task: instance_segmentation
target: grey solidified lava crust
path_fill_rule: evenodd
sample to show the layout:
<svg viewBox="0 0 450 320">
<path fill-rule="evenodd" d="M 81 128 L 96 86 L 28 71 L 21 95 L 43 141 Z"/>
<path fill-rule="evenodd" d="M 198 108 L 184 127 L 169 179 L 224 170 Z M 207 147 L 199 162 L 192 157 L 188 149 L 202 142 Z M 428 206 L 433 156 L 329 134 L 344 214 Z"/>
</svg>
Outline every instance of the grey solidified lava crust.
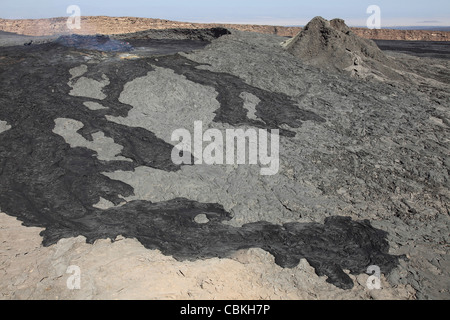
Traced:
<svg viewBox="0 0 450 320">
<path fill-rule="evenodd" d="M 220 106 L 214 121 L 237 125 L 246 124 L 263 128 L 279 128 L 284 136 L 295 136 L 294 132 L 281 128 L 285 124 L 297 129 L 306 120 L 320 123 L 326 120 L 311 111 L 301 110 L 287 95 L 267 91 L 250 86 L 238 77 L 228 74 L 197 69 L 198 64 L 179 55 L 164 56 L 90 65 L 84 76 L 99 80 L 105 74 L 110 83 L 103 89 L 107 97 L 100 102 L 109 108 L 94 110 L 80 107 L 86 99 L 69 95 L 69 70 L 80 65 L 78 58 L 67 59 L 72 49 L 53 43 L 23 48 L 3 48 L 9 62 L 1 65 L 0 119 L 11 127 L 0 133 L 0 207 L 2 211 L 19 219 L 27 226 L 45 227 L 43 245 L 50 245 L 63 238 L 84 235 L 89 243 L 101 238 L 114 238 L 119 235 L 138 239 L 146 248 L 159 250 L 178 259 L 196 259 L 227 256 L 239 249 L 258 247 L 274 254 L 276 263 L 283 267 L 295 267 L 303 257 L 314 267 L 318 275 L 326 275 L 330 283 L 344 289 L 353 288 L 353 282 L 343 270 L 348 270 L 353 274 L 363 273 L 370 264 L 377 264 L 386 274 L 398 264 L 398 257 L 390 254 L 385 232 L 374 228 L 368 221 L 356 221 L 342 217 L 328 217 L 324 224 L 295 222 L 277 225 L 262 221 L 236 227 L 221 223 L 232 218 L 221 205 L 180 198 L 162 202 L 136 201 L 104 210 L 93 207 L 101 197 L 119 205 L 124 198 L 133 194 L 133 188 L 125 183 L 110 179 L 101 173 L 120 170 L 131 171 L 142 165 L 166 171 L 181 170 L 171 162 L 171 146 L 146 129 L 128 127 L 107 120 L 105 116 L 126 116 L 131 106 L 121 103 L 118 98 L 126 83 L 153 70 L 153 65 L 171 69 L 190 80 L 217 89 Z M 92 142 L 94 133 L 100 131 L 124 147 L 120 155 L 133 161 L 100 161 L 92 150 L 82 147 L 71 147 L 63 138 L 52 131 L 58 118 L 68 118 L 82 122 L 84 127 L 78 131 L 86 139 Z M 242 92 L 250 92 L 262 101 L 256 106 L 256 114 L 262 121 L 248 119 L 243 105 Z M 199 214 L 205 214 L 209 221 L 200 225 L 194 221 Z"/>
</svg>

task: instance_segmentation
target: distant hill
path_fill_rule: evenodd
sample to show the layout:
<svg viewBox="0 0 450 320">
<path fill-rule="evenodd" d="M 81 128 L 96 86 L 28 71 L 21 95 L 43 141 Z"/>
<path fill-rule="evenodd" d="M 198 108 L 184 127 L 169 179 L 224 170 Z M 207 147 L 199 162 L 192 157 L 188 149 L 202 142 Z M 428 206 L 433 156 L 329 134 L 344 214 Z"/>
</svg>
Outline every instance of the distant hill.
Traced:
<svg viewBox="0 0 450 320">
<path fill-rule="evenodd" d="M 244 31 L 272 34 L 288 37 L 293 37 L 303 29 L 299 27 L 276 26 L 264 25 L 236 24 L 198 23 L 182 22 L 159 19 L 128 17 L 86 16 L 81 18 L 81 24 L 82 28 L 79 30 L 68 30 L 66 23 L 68 18 L 64 17 L 44 19 L 26 19 L 22 20 L 0 19 L 0 31 L 11 32 L 25 35 L 38 36 L 58 35 L 74 33 L 86 35 L 101 34 L 109 35 L 130 33 L 152 29 L 165 29 L 178 28 L 193 29 L 218 27 L 231 28 Z M 351 28 L 354 33 L 361 37 L 369 39 L 386 40 L 405 40 L 428 41 L 450 41 L 450 27 L 438 27 L 441 28 L 447 28 L 448 31 L 420 30 L 413 30 L 417 27 L 400 27 L 396 30 L 388 29 L 371 30 L 362 26 L 361 28 Z"/>
</svg>

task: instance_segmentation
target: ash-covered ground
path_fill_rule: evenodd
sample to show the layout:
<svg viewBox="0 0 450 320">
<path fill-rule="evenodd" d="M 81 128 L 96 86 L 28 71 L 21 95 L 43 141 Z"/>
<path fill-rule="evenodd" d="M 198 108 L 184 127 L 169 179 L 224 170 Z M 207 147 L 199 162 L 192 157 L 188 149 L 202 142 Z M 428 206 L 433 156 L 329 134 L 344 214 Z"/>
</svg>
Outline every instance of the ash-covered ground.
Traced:
<svg viewBox="0 0 450 320">
<path fill-rule="evenodd" d="M 283 37 L 223 29 L 150 31 L 112 37 L 66 36 L 36 44 L 27 40 L 26 45 L 1 47 L 0 56 L 0 208 L 2 213 L 1 276 L 0 292 L 3 298 L 72 298 L 91 299 L 109 297 L 173 298 L 356 299 L 446 299 L 450 297 L 449 218 L 449 60 L 441 57 L 418 57 L 392 51 L 381 52 L 374 43 L 364 42 L 348 33 L 340 21 L 330 23 L 317 19 L 296 39 L 307 39 L 310 44 L 294 43 L 295 50 L 286 49 Z M 182 127 L 192 131 L 195 121 L 202 121 L 204 129 L 278 129 L 280 133 L 280 168 L 276 175 L 262 176 L 259 165 L 177 165 L 172 162 L 172 132 Z M 84 275 L 81 290 L 68 290 L 65 284 L 67 266 L 79 265 Z M 352 47 L 337 48 L 349 54 L 336 63 L 326 41 L 311 41 L 336 33 L 335 47 L 350 42 Z M 384 278 L 381 290 L 367 289 L 367 267 L 378 265 Z M 155 284 L 156 275 L 167 282 Z M 224 269 L 234 270 L 232 280 Z M 19 228 L 12 216 L 25 225 Z M 115 276 L 109 283 L 107 270 Z M 326 59 L 313 52 L 326 52 Z"/>
</svg>

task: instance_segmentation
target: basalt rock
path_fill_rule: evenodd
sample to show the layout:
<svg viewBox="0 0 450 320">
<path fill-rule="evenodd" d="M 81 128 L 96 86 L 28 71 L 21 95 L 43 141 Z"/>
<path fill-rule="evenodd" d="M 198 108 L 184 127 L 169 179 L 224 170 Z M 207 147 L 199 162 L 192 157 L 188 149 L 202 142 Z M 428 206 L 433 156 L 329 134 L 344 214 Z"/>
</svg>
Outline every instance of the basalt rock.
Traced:
<svg viewBox="0 0 450 320">
<path fill-rule="evenodd" d="M 369 265 L 376 264 L 387 274 L 398 264 L 398 257 L 390 255 L 385 232 L 375 228 L 367 221 L 357 221 L 339 216 L 327 218 L 324 223 L 304 223 L 292 222 L 281 225 L 260 221 L 237 227 L 222 223 L 233 218 L 221 205 L 180 198 L 160 202 L 144 201 L 124 202 L 124 197 L 133 195 L 134 189 L 126 183 L 108 178 L 104 173 L 116 171 L 134 171 L 139 165 L 169 172 L 178 172 L 182 167 L 171 163 L 172 146 L 156 136 L 153 132 L 139 127 L 130 127 L 107 120 L 107 116 L 125 117 L 132 106 L 120 102 L 119 96 L 127 83 L 152 71 L 156 67 L 169 69 L 193 82 L 217 89 L 220 106 L 213 121 L 235 125 L 247 125 L 265 128 L 280 128 L 287 138 L 296 134 L 282 126 L 300 127 L 303 122 L 324 123 L 325 119 L 311 111 L 301 109 L 289 96 L 251 86 L 237 76 L 201 69 L 200 65 L 178 54 L 122 61 L 107 51 L 102 57 L 107 60 L 79 68 L 86 54 L 97 54 L 89 50 L 92 38 L 77 38 L 84 47 L 62 45 L 61 41 L 40 45 L 5 49 L 8 63 L 0 65 L 1 71 L 6 76 L 0 78 L 0 119 L 7 124 L 0 134 L 0 206 L 2 211 L 23 221 L 24 225 L 43 227 L 44 245 L 51 245 L 63 238 L 84 235 L 89 242 L 106 238 L 114 239 L 119 235 L 138 239 L 146 248 L 157 249 L 180 260 L 204 259 L 214 257 L 227 257 L 238 250 L 248 248 L 262 248 L 274 255 L 276 263 L 285 268 L 295 267 L 303 257 L 307 259 L 319 275 L 327 275 L 329 282 L 343 289 L 350 289 L 354 284 L 344 269 L 356 274 L 365 272 Z M 123 147 L 120 155 L 128 160 L 100 160 L 95 152 L 85 147 L 73 147 L 54 131 L 56 119 L 69 118 L 84 124 L 77 133 L 90 142 L 98 131 Z M 95 100 L 105 107 L 92 110 L 83 106 L 87 98 L 71 95 L 70 83 L 82 77 L 94 83 L 108 79 L 102 92 L 107 98 Z M 243 107 L 242 92 L 250 92 L 261 100 L 256 107 L 257 114 L 262 121 L 249 120 Z M 99 209 L 93 206 L 103 198 L 114 204 L 110 209 Z M 195 220 L 198 215 L 206 216 L 209 222 L 199 224 Z M 98 50 L 105 38 L 93 42 L 93 49 Z M 112 47 L 121 51 L 128 47 Z"/>
</svg>

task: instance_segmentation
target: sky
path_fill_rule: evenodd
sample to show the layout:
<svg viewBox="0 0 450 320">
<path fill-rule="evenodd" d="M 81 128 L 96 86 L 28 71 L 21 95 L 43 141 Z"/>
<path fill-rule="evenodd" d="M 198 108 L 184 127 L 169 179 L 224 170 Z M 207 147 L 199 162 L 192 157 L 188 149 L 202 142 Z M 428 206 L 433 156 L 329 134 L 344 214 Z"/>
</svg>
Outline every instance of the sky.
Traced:
<svg viewBox="0 0 450 320">
<path fill-rule="evenodd" d="M 315 0 L 224 0 L 220 1 L 210 0 L 81 0 L 0 0 L 0 18 L 11 19 L 29 19 L 59 17 L 69 16 L 66 11 L 67 7 L 71 5 L 79 5 L 82 16 L 96 16 L 100 15 L 120 17 L 127 16 L 166 19 L 179 21 L 194 22 L 238 23 L 249 24 L 288 25 L 304 25 L 315 16 L 321 16 L 326 19 L 343 18 L 349 26 L 365 26 L 367 19 L 372 15 L 367 13 L 367 8 L 371 5 L 378 5 L 381 11 L 381 27 L 398 26 L 450 26 L 450 0 L 444 0 Z"/>
</svg>

